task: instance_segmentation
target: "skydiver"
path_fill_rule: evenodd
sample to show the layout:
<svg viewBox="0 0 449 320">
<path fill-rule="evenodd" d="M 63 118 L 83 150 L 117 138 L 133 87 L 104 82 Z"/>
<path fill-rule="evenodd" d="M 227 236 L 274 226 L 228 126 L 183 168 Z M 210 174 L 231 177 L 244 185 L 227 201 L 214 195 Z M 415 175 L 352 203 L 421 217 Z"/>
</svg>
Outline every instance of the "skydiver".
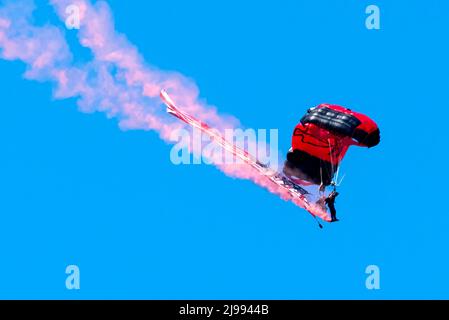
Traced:
<svg viewBox="0 0 449 320">
<path fill-rule="evenodd" d="M 340 194 L 335 190 L 333 190 L 328 196 L 325 200 L 325 202 L 329 209 L 331 214 L 331 222 L 334 222 L 339 221 L 336 216 L 335 201 L 336 197 Z"/>
</svg>

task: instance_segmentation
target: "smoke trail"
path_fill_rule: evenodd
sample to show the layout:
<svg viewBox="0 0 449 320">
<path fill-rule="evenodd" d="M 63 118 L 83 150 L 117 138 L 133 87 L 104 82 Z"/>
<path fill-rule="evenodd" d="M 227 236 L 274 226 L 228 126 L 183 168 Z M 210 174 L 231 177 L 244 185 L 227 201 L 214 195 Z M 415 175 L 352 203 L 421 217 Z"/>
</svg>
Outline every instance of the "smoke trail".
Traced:
<svg viewBox="0 0 449 320">
<path fill-rule="evenodd" d="M 0 12 L 0 48 L 2 48 L 2 58 L 10 60 L 21 60 L 27 64 L 26 78 L 38 80 L 50 80 L 56 83 L 55 98 L 79 97 L 78 104 L 81 110 L 85 112 L 103 111 L 110 117 L 117 117 L 122 129 L 140 129 L 157 131 L 164 140 L 169 140 L 170 133 L 180 125 L 167 119 L 158 97 L 160 89 L 165 88 L 172 91 L 174 96 L 183 102 L 183 106 L 219 128 L 232 127 L 236 124 L 236 120 L 226 119 L 218 116 L 214 108 L 201 104 L 198 99 L 198 89 L 194 84 L 180 74 L 164 72 L 146 66 L 137 49 L 128 42 L 124 36 L 115 32 L 110 11 L 105 2 L 98 2 L 95 6 L 84 0 L 51 1 L 60 15 L 61 19 L 65 19 L 65 7 L 74 4 L 80 8 L 82 26 L 79 32 L 79 39 L 82 46 L 91 49 L 94 59 L 89 63 L 82 66 L 74 66 L 72 55 L 66 42 L 63 31 L 53 26 L 38 27 L 31 24 L 34 6 L 32 1 L 9 2 Z"/>
<path fill-rule="evenodd" d="M 87 0 L 50 0 L 61 20 L 65 22 L 66 16 L 65 10 L 70 5 L 76 5 L 80 10 L 81 27 L 78 34 L 80 44 L 91 51 L 93 58 L 90 62 L 82 64 L 76 63 L 66 41 L 63 29 L 51 25 L 37 26 L 33 24 L 34 4 L 32 0 L 10 1 L 0 10 L 0 54 L 3 59 L 23 61 L 28 66 L 24 78 L 55 83 L 54 97 L 59 99 L 76 97 L 79 108 L 84 112 L 105 112 L 109 118 L 118 118 L 120 128 L 125 129 L 155 130 L 163 140 L 170 142 L 171 133 L 183 127 L 182 123 L 167 116 L 159 98 L 160 89 L 166 89 L 183 109 L 219 130 L 238 127 L 238 122 L 235 118 L 218 115 L 214 107 L 201 102 L 198 89 L 192 81 L 178 73 L 162 71 L 146 64 L 136 47 L 129 43 L 125 36 L 116 32 L 110 8 L 105 2 L 100 1 L 93 4 Z M 219 166 L 222 171 L 231 176 L 240 178 L 249 179 L 286 199 L 288 195 L 286 191 L 274 186 L 250 167 L 244 164 Z"/>
</svg>

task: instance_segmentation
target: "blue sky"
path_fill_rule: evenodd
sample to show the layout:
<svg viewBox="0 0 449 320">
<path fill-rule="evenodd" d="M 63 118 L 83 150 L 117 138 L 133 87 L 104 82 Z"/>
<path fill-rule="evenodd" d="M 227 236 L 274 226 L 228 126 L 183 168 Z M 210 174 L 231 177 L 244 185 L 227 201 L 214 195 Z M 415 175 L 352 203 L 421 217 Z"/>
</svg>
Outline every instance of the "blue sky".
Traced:
<svg viewBox="0 0 449 320">
<path fill-rule="evenodd" d="M 223 112 L 238 117 L 247 128 L 279 128 L 279 144 L 284 153 L 289 147 L 291 131 L 308 107 L 324 102 L 343 105 L 371 116 L 381 127 L 382 143 L 374 149 L 351 148 L 342 165 L 346 176 L 337 205 L 341 222 L 318 229 L 306 212 L 247 181 L 231 179 L 209 165 L 174 166 L 169 159 L 170 146 L 160 140 L 154 132 L 120 131 L 116 122 L 99 113 L 89 115 L 78 112 L 75 99 L 53 100 L 51 84 L 23 80 L 24 64 L 0 60 L 3 121 L 0 126 L 0 298 L 9 298 L 240 299 L 337 299 L 449 298 L 449 268 L 447 224 L 449 219 L 446 203 L 449 155 L 447 138 L 449 54 L 448 33 L 449 4 L 445 1 L 245 1 L 110 1 L 118 30 L 126 34 L 149 63 L 163 69 L 179 71 L 196 81 L 204 98 Z M 81 270 L 81 289 L 69 291 L 65 286 L 65 267 L 75 263 Z M 365 29 L 365 8 L 374 3 L 381 9 L 381 30 Z M 365 267 L 372 264 L 380 266 L 381 290 L 365 289 Z M 56 21 L 45 1 L 39 1 L 38 22 Z M 67 35 L 79 60 L 90 54 L 77 47 L 71 34 Z"/>
</svg>

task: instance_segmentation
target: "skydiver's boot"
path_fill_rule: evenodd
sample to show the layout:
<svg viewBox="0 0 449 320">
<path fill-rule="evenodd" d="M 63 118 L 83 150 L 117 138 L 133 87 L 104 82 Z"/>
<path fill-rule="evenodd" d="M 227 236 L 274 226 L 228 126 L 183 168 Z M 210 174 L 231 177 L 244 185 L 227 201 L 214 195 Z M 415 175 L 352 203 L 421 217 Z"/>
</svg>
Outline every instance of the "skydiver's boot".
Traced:
<svg viewBox="0 0 449 320">
<path fill-rule="evenodd" d="M 334 213 L 333 215 L 332 213 L 331 218 L 331 222 L 335 222 L 339 221 L 339 220 Z"/>
</svg>

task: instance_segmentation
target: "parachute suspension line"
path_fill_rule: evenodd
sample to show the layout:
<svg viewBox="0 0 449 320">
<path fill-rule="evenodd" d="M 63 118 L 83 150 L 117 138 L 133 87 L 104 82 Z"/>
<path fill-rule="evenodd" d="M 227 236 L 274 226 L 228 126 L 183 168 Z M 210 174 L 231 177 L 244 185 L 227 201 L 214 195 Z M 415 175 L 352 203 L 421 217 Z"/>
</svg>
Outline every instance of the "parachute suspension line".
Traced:
<svg viewBox="0 0 449 320">
<path fill-rule="evenodd" d="M 333 159 L 331 143 L 330 144 L 330 139 L 328 139 L 329 149 L 329 153 L 331 164 L 332 175 L 336 174 L 335 175 L 335 176 L 331 183 L 332 187 L 333 185 L 333 189 L 335 192 L 338 185 L 339 187 L 341 183 L 342 182 L 338 183 L 338 179 L 340 167 L 338 165 L 336 173 L 335 171 L 335 167 Z M 343 175 L 343 177 L 341 181 L 343 180 L 345 175 Z"/>
<path fill-rule="evenodd" d="M 335 175 L 335 179 L 334 180 L 336 185 L 338 185 L 338 180 L 340 167 L 339 165 L 338 167 Z"/>
<path fill-rule="evenodd" d="M 340 187 L 346 175 L 346 173 L 343 174 L 340 180 L 339 181 L 339 177 L 340 165 L 337 169 L 337 171 L 335 177 L 335 186 Z"/>
<path fill-rule="evenodd" d="M 338 166 L 337 169 L 336 173 L 332 182 L 334 192 L 335 190 L 336 192 L 337 187 L 339 186 L 338 182 L 338 178 L 339 174 L 340 166 Z"/>
<path fill-rule="evenodd" d="M 319 190 L 320 196 L 324 196 L 325 194 L 325 187 L 323 179 L 323 160 L 320 159 L 320 177 L 321 181 L 320 183 Z"/>
<path fill-rule="evenodd" d="M 330 139 L 328 139 L 329 150 L 329 154 L 331 163 L 331 167 L 332 173 L 331 172 L 332 176 L 335 172 L 333 157 L 332 152 L 332 148 L 331 146 Z"/>
<path fill-rule="evenodd" d="M 340 181 L 337 185 L 338 186 L 340 186 L 342 183 L 346 175 L 347 174 L 343 174 L 343 175 Z"/>
<path fill-rule="evenodd" d="M 324 184 L 323 183 L 323 176 L 322 169 L 323 169 L 322 165 L 321 165 L 320 166 L 320 174 L 321 184 L 320 185 Z M 322 163 L 322 162 L 320 159 L 320 164 Z"/>
</svg>

